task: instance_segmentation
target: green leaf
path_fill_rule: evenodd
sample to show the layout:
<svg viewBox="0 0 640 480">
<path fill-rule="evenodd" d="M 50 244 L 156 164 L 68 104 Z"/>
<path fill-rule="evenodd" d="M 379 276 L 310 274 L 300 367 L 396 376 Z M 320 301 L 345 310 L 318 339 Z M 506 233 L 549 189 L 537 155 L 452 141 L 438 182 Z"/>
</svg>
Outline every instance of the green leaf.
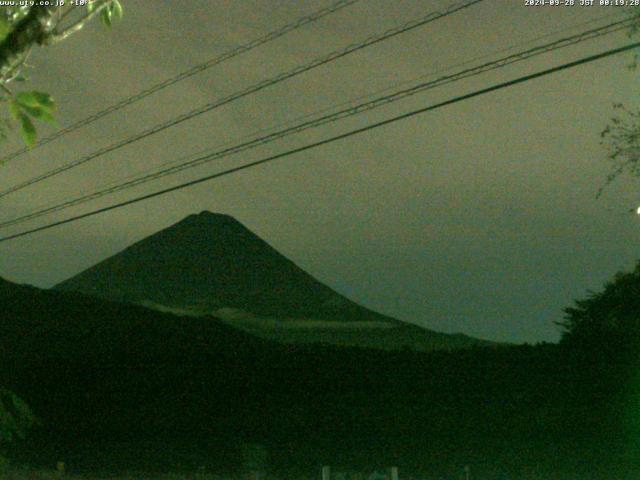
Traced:
<svg viewBox="0 0 640 480">
<path fill-rule="evenodd" d="M 21 112 L 21 108 L 19 104 L 14 100 L 13 99 L 9 101 L 8 106 L 11 116 L 17 121 L 19 120 Z"/>
<path fill-rule="evenodd" d="M 46 93 L 34 91 L 28 92 L 19 92 L 9 103 L 9 109 L 12 117 L 22 125 L 22 131 L 26 141 L 36 131 L 31 127 L 33 126 L 28 116 L 30 116 L 36 119 L 54 124 L 56 123 L 55 119 L 52 113 L 55 109 L 55 105 L 50 95 Z M 26 116 L 28 123 L 24 118 Z"/>
<path fill-rule="evenodd" d="M 39 120 L 45 121 L 49 123 L 55 124 L 56 122 L 53 116 L 49 111 L 42 108 L 34 107 L 30 107 L 25 105 L 21 105 L 22 110 L 27 113 L 31 116 Z"/>
<path fill-rule="evenodd" d="M 33 92 L 21 92 L 16 94 L 15 97 L 16 102 L 21 105 L 31 106 L 35 107 L 39 105 L 39 102 Z"/>
<path fill-rule="evenodd" d="M 55 108 L 55 103 L 49 94 L 43 92 L 33 91 L 28 92 L 20 92 L 15 96 L 17 103 L 22 106 L 41 109 L 51 113 Z"/>
<path fill-rule="evenodd" d="M 48 109 L 50 111 L 55 110 L 55 103 L 51 96 L 48 93 L 35 91 L 32 92 L 36 99 L 39 103 L 41 107 Z"/>
<path fill-rule="evenodd" d="M 19 120 L 21 124 L 21 134 L 26 145 L 30 147 L 34 145 L 37 137 L 35 127 L 27 114 L 21 112 L 20 115 Z"/>
<path fill-rule="evenodd" d="M 123 16 L 123 8 L 119 0 L 112 0 L 100 13 L 101 22 L 110 29 L 114 20 L 121 20 Z"/>
<path fill-rule="evenodd" d="M 112 14 L 112 13 L 109 7 L 106 7 L 101 11 L 100 16 L 101 21 L 107 28 L 111 28 L 112 24 L 111 18 Z"/>
<path fill-rule="evenodd" d="M 123 16 L 123 8 L 119 0 L 113 0 L 109 8 L 111 9 L 112 13 L 112 17 L 116 20 L 121 20 Z"/>
<path fill-rule="evenodd" d="M 9 20 L 6 15 L 0 13 L 0 41 L 4 40 L 9 33 L 11 29 L 11 26 Z"/>
</svg>

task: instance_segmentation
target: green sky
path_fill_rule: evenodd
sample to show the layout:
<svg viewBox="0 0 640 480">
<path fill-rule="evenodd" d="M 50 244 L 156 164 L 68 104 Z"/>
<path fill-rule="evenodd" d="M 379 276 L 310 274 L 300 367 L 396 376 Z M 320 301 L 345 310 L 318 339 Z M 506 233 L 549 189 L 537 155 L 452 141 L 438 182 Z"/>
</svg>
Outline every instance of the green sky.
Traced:
<svg viewBox="0 0 640 480">
<path fill-rule="evenodd" d="M 0 245 L 0 275 L 12 280 L 48 287 L 189 214 L 205 209 L 232 215 L 310 273 L 355 300 L 387 314 L 445 332 L 462 332 L 494 340 L 527 341 L 556 340 L 563 308 L 590 289 L 597 289 L 619 269 L 630 268 L 637 258 L 638 217 L 625 212 L 638 205 L 637 182 L 622 178 L 597 201 L 594 196 L 609 170 L 598 136 L 612 114 L 613 101 L 638 106 L 637 73 L 625 69 L 632 57 L 622 55 L 473 99 L 217 181 Z M 0 218 L 5 219 L 92 190 L 197 151 L 223 144 L 268 127 L 512 46 L 530 46 L 534 38 L 607 15 L 621 14 L 619 7 L 527 7 L 522 0 L 488 0 L 482 4 L 233 103 L 50 180 L 0 200 Z M 97 23 L 62 44 L 35 52 L 29 61 L 32 87 L 50 92 L 60 104 L 59 120 L 62 126 L 332 2 L 328 1 L 124 0 L 125 19 L 109 33 Z M 404 0 L 363 0 L 356 5 L 190 79 L 3 166 L 0 187 L 5 188 L 162 121 L 346 45 L 452 3 L 448 1 Z M 629 38 L 620 33 L 431 91 L 356 118 L 337 123 L 117 195 L 119 200 L 262 157 L 491 84 L 627 43 Z M 57 219 L 114 202 L 109 197 L 49 218 Z M 590 27 L 585 24 L 549 38 L 558 38 Z M 2 146 L 8 153 L 19 146 L 14 142 Z"/>
</svg>

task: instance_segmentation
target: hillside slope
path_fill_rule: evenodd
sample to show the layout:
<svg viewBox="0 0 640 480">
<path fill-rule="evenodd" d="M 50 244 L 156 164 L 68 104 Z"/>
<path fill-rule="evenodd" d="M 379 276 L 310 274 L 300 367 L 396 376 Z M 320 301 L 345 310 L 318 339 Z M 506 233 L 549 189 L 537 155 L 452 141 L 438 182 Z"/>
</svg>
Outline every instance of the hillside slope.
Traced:
<svg viewBox="0 0 640 480">
<path fill-rule="evenodd" d="M 20 458 L 50 466 L 63 459 L 72 471 L 166 471 L 177 468 L 232 469 L 239 476 L 244 445 L 259 443 L 268 450 L 270 468 L 283 472 L 282 478 L 293 478 L 296 471 L 311 479 L 323 464 L 365 467 L 399 465 L 406 473 L 411 465 L 426 471 L 424 478 L 456 478 L 461 465 L 473 465 L 478 478 L 498 479 L 495 468 L 508 469 L 508 478 L 522 478 L 535 467 L 539 478 L 636 478 L 630 475 L 612 475 L 611 465 L 626 469 L 639 456 L 622 448 L 630 430 L 619 430 L 620 409 L 612 410 L 617 393 L 638 365 L 626 366 L 607 358 L 587 357 L 550 345 L 468 349 L 455 352 L 387 352 L 354 348 L 280 346 L 231 328 L 213 317 L 179 316 L 74 293 L 41 290 L 0 280 L 0 385 L 17 393 L 31 406 L 44 425 L 13 453 Z M 590 475 L 595 467 L 604 468 L 602 477 Z"/>
<path fill-rule="evenodd" d="M 259 336 L 285 343 L 322 343 L 391 349 L 408 348 L 427 350 L 440 348 L 453 349 L 489 343 L 463 335 L 448 335 L 421 328 L 372 311 L 344 297 L 308 274 L 232 217 L 205 211 L 185 219 L 134 244 L 122 251 L 54 287 L 58 290 L 74 291 L 107 299 L 143 305 L 162 311 L 191 315 L 214 314 L 233 326 Z"/>
<path fill-rule="evenodd" d="M 203 211 L 197 215 L 191 215 L 174 225 L 146 238 L 79 274 L 57 285 L 56 289 L 80 292 L 133 303 L 150 302 L 169 307 L 176 307 L 207 314 L 220 308 L 235 308 L 256 314 L 282 318 L 291 317 L 331 318 L 337 320 L 392 320 L 357 305 L 316 280 L 278 252 L 232 217 Z"/>
</svg>

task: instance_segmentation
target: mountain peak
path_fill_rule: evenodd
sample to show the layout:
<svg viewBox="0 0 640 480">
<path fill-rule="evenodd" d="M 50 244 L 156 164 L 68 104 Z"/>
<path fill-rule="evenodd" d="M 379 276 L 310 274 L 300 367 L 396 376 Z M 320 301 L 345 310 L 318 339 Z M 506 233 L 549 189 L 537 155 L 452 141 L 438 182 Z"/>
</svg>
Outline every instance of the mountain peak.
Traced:
<svg viewBox="0 0 640 480">
<path fill-rule="evenodd" d="M 411 345 L 431 349 L 439 345 L 445 348 L 456 348 L 477 344 L 478 340 L 453 337 L 412 326 L 370 310 L 350 300 L 314 278 L 234 218 L 225 214 L 204 211 L 188 216 L 175 224 L 139 241 L 113 256 L 57 285 L 56 289 L 78 292 L 118 301 L 150 306 L 159 310 L 187 312 L 195 315 L 237 312 L 241 315 L 233 320 L 238 325 L 266 338 L 276 338 L 282 342 L 303 343 L 310 341 L 341 345 L 380 346 L 387 348 Z"/>
<path fill-rule="evenodd" d="M 206 210 L 202 210 L 200 213 L 192 215 L 200 219 L 210 220 L 214 219 L 221 220 L 235 220 L 235 218 L 227 214 L 213 212 Z"/>
<path fill-rule="evenodd" d="M 204 210 L 197 214 L 191 214 L 186 217 L 176 225 L 186 222 L 189 223 L 204 223 L 208 224 L 217 223 L 239 223 L 235 218 L 227 214 L 217 213 L 212 212 Z"/>
<path fill-rule="evenodd" d="M 309 275 L 230 215 L 205 211 L 188 216 L 177 223 L 142 240 L 74 277 L 56 286 L 61 289 L 72 290 L 116 300 L 138 303 L 143 302 L 204 313 L 214 312 L 221 308 L 232 308 L 258 315 L 281 318 L 322 318 L 378 320 L 380 316 L 350 301 Z"/>
</svg>

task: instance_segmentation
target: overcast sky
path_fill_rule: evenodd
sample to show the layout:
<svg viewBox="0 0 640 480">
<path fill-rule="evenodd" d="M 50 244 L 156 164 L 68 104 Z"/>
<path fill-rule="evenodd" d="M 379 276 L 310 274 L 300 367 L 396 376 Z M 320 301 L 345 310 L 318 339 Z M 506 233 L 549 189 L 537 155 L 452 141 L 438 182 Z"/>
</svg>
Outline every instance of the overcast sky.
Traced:
<svg viewBox="0 0 640 480">
<path fill-rule="evenodd" d="M 639 203 L 637 180 L 621 179 L 598 200 L 594 197 L 610 168 L 598 136 L 612 114 L 613 101 L 638 105 L 637 74 L 624 68 L 631 58 L 628 53 L 463 102 L 216 181 L 0 245 L 0 277 L 47 288 L 194 212 L 205 210 L 230 214 L 321 281 L 366 306 L 401 319 L 444 332 L 462 332 L 488 339 L 523 342 L 556 341 L 563 308 L 590 289 L 597 290 L 618 270 L 631 268 L 636 260 L 640 218 L 625 212 Z M 585 21 L 622 12 L 618 7 L 527 7 L 522 0 L 488 0 L 483 3 L 270 88 L 0 200 L 0 221 L 64 200 L 199 151 L 209 149 L 304 115 L 424 76 L 456 64 L 516 45 L 526 48 L 535 37 L 563 30 L 549 41 L 588 28 Z M 59 45 L 36 51 L 29 61 L 32 87 L 50 92 L 60 105 L 58 118 L 62 126 L 313 11 L 332 1 L 215 0 L 123 0 L 126 18 L 110 32 L 97 23 Z M 204 72 L 1 167 L 0 190 L 162 121 L 393 26 L 451 4 L 452 0 L 365 0 L 240 57 Z M 419 95 L 384 108 L 70 210 L 0 232 L 6 234 L 100 206 L 272 154 L 486 86 L 630 42 L 623 33 L 585 43 Z M 1 146 L 6 153 L 20 146 L 17 141 Z M 41 127 L 40 133 L 54 132 L 53 127 Z"/>
</svg>

